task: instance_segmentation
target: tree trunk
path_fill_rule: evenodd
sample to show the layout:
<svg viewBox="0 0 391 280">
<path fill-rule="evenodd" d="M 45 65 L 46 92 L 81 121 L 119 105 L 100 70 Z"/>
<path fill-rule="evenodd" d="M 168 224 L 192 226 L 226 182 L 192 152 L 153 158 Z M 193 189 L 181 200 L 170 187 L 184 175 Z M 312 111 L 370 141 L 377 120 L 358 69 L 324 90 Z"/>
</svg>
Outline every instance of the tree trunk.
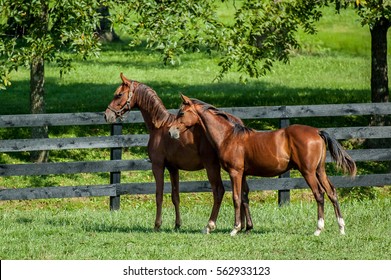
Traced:
<svg viewBox="0 0 391 280">
<path fill-rule="evenodd" d="M 372 58 L 371 75 L 371 102 L 389 102 L 388 74 L 387 55 L 387 32 L 391 24 L 389 20 L 383 17 L 382 16 L 374 25 L 370 27 L 371 39 L 371 54 Z M 390 120 L 388 116 L 382 115 L 373 115 L 370 122 L 370 126 L 385 126 L 390 124 Z M 366 141 L 368 148 L 374 148 L 384 147 L 390 145 L 390 139 L 372 139 Z M 391 169 L 391 163 L 390 165 L 390 171 Z"/>
<path fill-rule="evenodd" d="M 120 41 L 120 40 L 119 36 L 115 33 L 114 29 L 111 27 L 111 23 L 109 19 L 108 20 L 108 16 L 110 16 L 109 9 L 107 6 L 102 5 L 97 11 L 101 14 L 100 25 L 97 31 L 102 41 L 111 42 L 116 42 Z"/>
<path fill-rule="evenodd" d="M 40 49 L 39 46 L 36 51 L 37 54 L 31 59 L 30 68 L 30 108 L 31 114 L 40 114 L 45 113 L 44 86 L 44 49 Z M 42 11 L 38 17 L 33 19 L 39 23 L 41 27 L 40 31 L 40 35 L 44 37 L 48 31 L 48 14 L 49 6 L 48 1 L 41 0 Z M 31 130 L 32 138 L 35 139 L 44 138 L 48 138 L 48 129 L 47 125 L 42 127 L 33 127 Z M 37 151 L 31 153 L 31 160 L 34 162 L 48 162 L 48 151 Z"/>
<path fill-rule="evenodd" d="M 371 36 L 371 53 L 372 57 L 371 80 L 371 98 L 372 102 L 389 102 L 388 74 L 387 57 L 387 32 L 391 24 L 389 20 L 385 18 L 381 18 L 370 28 Z"/>
<path fill-rule="evenodd" d="M 30 68 L 30 106 L 31 114 L 41 114 L 45 113 L 44 88 L 44 59 L 41 57 L 37 57 L 32 60 Z M 42 127 L 33 127 L 31 130 L 31 134 L 33 139 L 42 138 L 48 138 L 48 126 Z M 36 151 L 31 153 L 31 160 L 35 162 L 48 162 L 48 151 Z"/>
</svg>

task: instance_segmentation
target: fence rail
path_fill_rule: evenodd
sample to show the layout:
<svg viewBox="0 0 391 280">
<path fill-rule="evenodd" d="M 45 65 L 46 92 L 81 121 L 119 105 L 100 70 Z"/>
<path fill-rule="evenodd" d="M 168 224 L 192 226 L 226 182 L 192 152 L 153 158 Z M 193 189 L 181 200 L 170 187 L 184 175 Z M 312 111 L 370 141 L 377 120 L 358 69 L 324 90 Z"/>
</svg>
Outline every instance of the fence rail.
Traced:
<svg viewBox="0 0 391 280">
<path fill-rule="evenodd" d="M 102 196 L 111 196 L 110 209 L 119 209 L 120 195 L 129 194 L 150 194 L 155 193 L 155 183 L 120 183 L 121 171 L 138 170 L 148 170 L 152 167 L 148 160 L 121 160 L 122 147 L 147 146 L 148 135 L 142 134 L 122 135 L 122 125 L 132 123 L 142 123 L 143 119 L 139 111 L 131 111 L 122 123 L 112 125 L 112 136 L 100 136 L 65 138 L 33 139 L 8 139 L 0 140 L 0 152 L 7 153 L 42 150 L 93 149 L 111 148 L 111 160 L 94 161 L 60 162 L 36 164 L 0 164 L 0 176 L 20 176 L 110 172 L 110 183 L 105 185 L 34 187 L 5 189 L 0 186 L 0 200 L 12 200 Z M 391 107 L 389 103 L 359 104 L 341 104 L 294 106 L 269 106 L 224 108 L 222 109 L 243 119 L 279 119 L 281 126 L 288 126 L 290 118 L 326 117 L 337 116 L 391 115 Z M 7 129 L 19 127 L 60 126 L 107 125 L 103 118 L 103 113 L 73 113 L 69 114 L 13 115 L 0 115 L 0 128 Z M 279 203 L 285 203 L 289 201 L 289 191 L 293 189 L 307 188 L 306 182 L 301 178 L 289 178 L 289 172 L 279 178 L 264 178 L 248 180 L 251 190 L 279 190 Z M 323 128 L 338 140 L 357 138 L 373 139 L 382 138 L 391 138 L 391 126 L 368 127 L 341 127 Z M 375 186 L 391 185 L 391 173 L 384 174 L 358 175 L 354 180 L 348 177 L 338 176 L 331 176 L 331 180 L 336 187 Z M 347 151 L 355 161 L 391 161 L 391 147 L 383 147 L 379 149 L 360 149 Z M 181 183 L 180 188 L 182 192 L 205 192 L 210 191 L 209 181 L 189 181 Z M 166 181 L 165 186 L 165 192 L 171 192 L 171 185 Z M 227 190 L 231 189 L 230 182 L 223 181 Z M 176 114 L 176 109 L 170 111 Z M 331 161 L 328 155 L 327 162 Z"/>
</svg>

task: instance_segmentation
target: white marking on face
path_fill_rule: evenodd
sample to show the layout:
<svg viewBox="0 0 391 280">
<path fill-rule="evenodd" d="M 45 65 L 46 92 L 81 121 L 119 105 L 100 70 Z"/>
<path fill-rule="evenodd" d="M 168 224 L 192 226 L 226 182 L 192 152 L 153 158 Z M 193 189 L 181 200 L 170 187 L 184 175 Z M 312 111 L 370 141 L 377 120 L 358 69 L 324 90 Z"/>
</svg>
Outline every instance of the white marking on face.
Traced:
<svg viewBox="0 0 391 280">
<path fill-rule="evenodd" d="M 178 139 L 180 138 L 180 133 L 178 128 L 173 126 L 169 129 L 169 133 L 171 137 L 171 138 Z"/>
</svg>

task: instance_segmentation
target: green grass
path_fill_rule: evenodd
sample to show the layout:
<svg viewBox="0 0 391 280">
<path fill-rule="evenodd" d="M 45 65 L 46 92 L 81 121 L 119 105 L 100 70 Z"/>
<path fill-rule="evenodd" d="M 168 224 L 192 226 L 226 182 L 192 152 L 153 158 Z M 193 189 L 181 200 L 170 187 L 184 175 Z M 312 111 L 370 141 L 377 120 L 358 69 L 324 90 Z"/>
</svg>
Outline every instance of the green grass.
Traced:
<svg viewBox="0 0 391 280">
<path fill-rule="evenodd" d="M 192 198 L 188 205 L 181 206 L 183 226 L 179 231 L 173 230 L 174 217 L 173 209 L 166 195 L 163 216 L 163 224 L 161 232 L 153 232 L 154 205 L 152 196 L 145 196 L 123 204 L 121 211 L 114 212 L 88 207 L 76 209 L 57 208 L 48 206 L 31 210 L 7 209 L 2 208 L 0 222 L 2 233 L 0 237 L 0 259 L 193 259 L 355 259 L 388 259 L 391 253 L 390 225 L 387 221 L 391 213 L 391 202 L 390 198 L 359 202 L 351 202 L 341 203 L 346 222 L 346 236 L 340 236 L 330 203 L 326 203 L 326 229 L 319 238 L 312 235 L 316 225 L 316 203 L 294 202 L 288 207 L 279 208 L 275 203 L 253 201 L 251 207 L 255 228 L 251 234 L 240 234 L 235 237 L 228 236 L 234 219 L 232 204 L 228 198 L 223 203 L 218 222 L 218 229 L 210 235 L 204 235 L 200 232 L 207 222 L 211 204 L 201 201 L 194 203 L 197 198 Z M 180 197 L 185 201 L 189 199 L 185 193 Z"/>
<path fill-rule="evenodd" d="M 0 202 L 0 259 L 388 259 L 390 255 L 390 187 L 369 189 L 368 193 L 354 189 L 348 193 L 344 190 L 339 191 L 346 224 L 347 236 L 340 236 L 330 203 L 327 202 L 326 231 L 318 238 L 312 236 L 316 223 L 316 207 L 309 190 L 292 191 L 292 203 L 289 207 L 277 208 L 276 192 L 253 192 L 251 207 L 255 225 L 253 233 L 249 235 L 241 234 L 232 239 L 229 235 L 233 222 L 233 211 L 230 193 L 226 195 L 218 222 L 218 230 L 207 237 L 199 233 L 207 221 L 212 206 L 210 193 L 181 194 L 182 230 L 173 232 L 174 216 L 169 194 L 165 198 L 162 232 L 157 233 L 152 230 L 155 212 L 154 196 L 122 196 L 121 211 L 108 212 L 108 198 L 60 199 Z M 181 57 L 182 64 L 174 66 L 163 66 L 159 54 L 141 48 L 133 49 L 123 43 L 104 45 L 101 58 L 76 62 L 75 70 L 61 78 L 53 65 L 46 65 L 46 100 L 48 113 L 75 112 L 99 112 L 105 109 L 120 82 L 119 73 L 123 72 L 129 78 L 138 80 L 152 86 L 162 99 L 167 108 L 179 108 L 179 91 L 220 107 L 370 102 L 370 39 L 368 27 L 362 27 L 353 11 L 343 11 L 339 17 L 330 7 L 318 24 L 318 33 L 315 37 L 299 33 L 303 48 L 292 55 L 290 64 L 276 63 L 268 75 L 257 80 L 251 78 L 247 84 L 239 84 L 239 73 L 231 72 L 220 83 L 212 82 L 218 71 L 218 53 L 208 56 L 201 53 L 187 54 Z M 25 176 L 0 178 L 0 187 L 10 188 L 32 186 L 39 187 L 59 185 L 108 184 L 109 175 L 100 173 L 53 176 Z M 0 115 L 29 113 L 29 72 L 21 68 L 13 77 L 13 84 L 6 92 L 0 92 Z M 109 158 L 109 150 L 88 150 L 50 151 L 50 161 L 100 160 Z M 50 137 L 77 137 L 109 134 L 109 126 L 92 127 L 64 127 L 50 128 Z M 320 127 L 337 126 L 366 125 L 369 121 L 365 118 L 311 118 L 292 121 Z M 153 182 L 151 171 L 139 172 L 122 172 L 122 182 Z M 0 139 L 29 138 L 29 129 L 1 129 Z M 24 163 L 29 161 L 29 153 L 0 154 L 0 163 Z M 387 165 L 381 164 L 359 165 L 359 173 L 387 172 Z M 124 159 L 146 158 L 145 148 L 133 148 L 124 150 Z M 181 180 L 205 180 L 205 172 L 180 172 Z M 276 121 L 247 121 L 254 128 L 276 128 Z M 127 126 L 124 133 L 146 133 L 144 124 Z M 222 9 L 222 15 L 229 19 Z M 352 143 L 344 143 L 348 148 Z"/>
</svg>

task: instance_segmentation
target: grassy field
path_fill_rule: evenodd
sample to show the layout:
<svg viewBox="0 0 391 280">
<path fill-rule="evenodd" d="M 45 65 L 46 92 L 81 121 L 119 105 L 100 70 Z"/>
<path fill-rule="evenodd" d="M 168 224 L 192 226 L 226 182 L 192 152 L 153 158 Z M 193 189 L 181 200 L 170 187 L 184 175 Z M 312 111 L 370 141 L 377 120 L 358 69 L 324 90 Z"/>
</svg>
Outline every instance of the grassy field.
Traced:
<svg viewBox="0 0 391 280">
<path fill-rule="evenodd" d="M 292 205 L 278 209 L 275 192 L 258 192 L 251 195 L 255 230 L 249 235 L 241 234 L 234 238 L 229 236 L 233 221 L 233 210 L 230 194 L 226 195 L 218 222 L 218 231 L 208 236 L 199 233 L 207 221 L 211 208 L 211 194 L 181 194 L 181 206 L 183 226 L 180 231 L 173 231 L 174 219 L 170 196 L 165 196 L 163 230 L 157 233 L 153 231 L 155 209 L 154 196 L 124 196 L 121 201 L 121 211 L 108 212 L 108 198 L 62 199 L 0 202 L 0 259 L 390 259 L 391 227 L 388 221 L 391 210 L 390 187 L 370 191 L 370 195 L 362 196 L 362 191 L 347 195 L 340 191 L 347 235 L 340 236 L 330 203 L 326 204 L 326 231 L 318 238 L 312 236 L 316 223 L 316 206 L 308 190 L 292 192 Z M 126 42 L 103 46 L 102 57 L 87 61 L 76 62 L 74 71 L 60 79 L 57 69 L 49 64 L 46 69 L 46 91 L 47 109 L 48 113 L 69 112 L 95 112 L 104 111 L 120 81 L 118 73 L 122 72 L 129 78 L 141 81 L 153 87 L 162 99 L 167 108 L 179 108 L 179 91 L 220 107 L 241 106 L 370 102 L 370 37 L 367 27 L 362 28 L 353 11 L 347 11 L 338 16 L 331 9 L 325 11 L 325 16 L 318 24 L 319 33 L 315 36 L 299 34 L 303 48 L 292 55 L 290 64 L 286 65 L 277 63 L 270 74 L 258 80 L 250 80 L 246 85 L 238 83 L 239 73 L 229 73 L 220 83 L 212 82 L 218 70 L 218 54 L 207 56 L 200 53 L 183 55 L 181 64 L 176 66 L 162 66 L 159 54 L 141 49 L 131 49 Z M 92 184 L 107 184 L 109 174 L 76 174 L 60 176 L 0 177 L 0 187 L 11 187 Z M 29 113 L 29 72 L 22 69 L 14 75 L 13 86 L 0 94 L 0 115 Z M 53 161 L 109 159 L 109 151 L 105 150 L 52 151 L 49 158 Z M 109 126 L 101 127 L 50 128 L 51 137 L 102 135 L 109 133 Z M 332 126 L 335 121 L 340 125 L 365 124 L 365 119 L 321 119 L 306 120 L 317 127 Z M 140 181 L 153 181 L 151 172 L 123 172 L 123 182 Z M 0 154 L 0 163 L 22 163 L 29 160 L 28 153 L 10 154 Z M 0 130 L 0 137 L 4 139 L 28 137 L 28 129 Z M 125 149 L 124 158 L 146 158 L 144 149 Z M 181 172 L 181 179 L 205 179 L 204 173 Z M 275 128 L 274 122 L 247 122 L 255 128 Z M 128 133 L 146 132 L 143 124 L 125 128 Z M 360 166 L 360 172 L 369 173 L 371 166 Z"/>
<path fill-rule="evenodd" d="M 316 205 L 305 201 L 294 202 L 288 207 L 279 208 L 275 203 L 260 203 L 252 196 L 252 211 L 255 228 L 251 234 L 240 234 L 233 238 L 229 236 L 233 220 L 233 210 L 231 200 L 227 194 L 218 221 L 218 229 L 210 235 L 200 234 L 207 221 L 211 205 L 202 199 L 197 202 L 197 197 L 188 198 L 182 193 L 182 213 L 183 227 L 178 231 L 173 230 L 174 221 L 173 208 L 166 197 L 163 217 L 164 221 L 161 232 L 154 232 L 152 227 L 154 219 L 154 200 L 143 197 L 134 198 L 124 204 L 120 211 L 112 212 L 105 210 L 88 208 L 70 209 L 64 208 L 65 202 L 59 203 L 62 207 L 45 206 L 27 211 L 24 209 L 2 210 L 1 218 L 0 259 L 189 259 L 334 259 L 338 260 L 349 259 L 389 259 L 391 252 L 391 227 L 389 221 L 391 201 L 389 197 L 365 202 L 347 202 L 342 204 L 342 209 L 346 219 L 346 236 L 340 236 L 330 203 L 326 207 L 326 229 L 319 238 L 312 235 L 316 225 Z"/>
</svg>

